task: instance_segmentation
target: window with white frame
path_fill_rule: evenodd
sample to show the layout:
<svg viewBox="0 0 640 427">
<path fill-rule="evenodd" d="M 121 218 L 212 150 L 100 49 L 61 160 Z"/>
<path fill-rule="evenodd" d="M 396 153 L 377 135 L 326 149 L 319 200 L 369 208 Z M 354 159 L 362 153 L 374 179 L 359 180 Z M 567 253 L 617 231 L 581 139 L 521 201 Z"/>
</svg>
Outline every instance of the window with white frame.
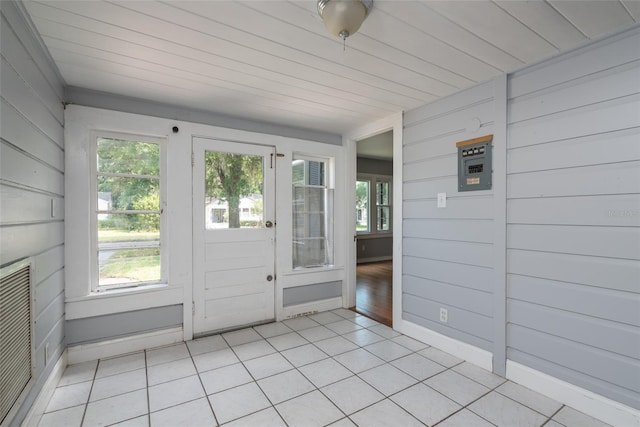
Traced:
<svg viewBox="0 0 640 427">
<path fill-rule="evenodd" d="M 294 156 L 292 163 L 292 170 L 293 192 L 292 196 L 293 226 L 293 268 L 306 268 L 333 265 L 333 191 L 328 185 L 329 162 L 325 159 L 317 159 L 306 157 Z"/>
<path fill-rule="evenodd" d="M 163 215 L 165 204 L 163 176 L 164 140 L 155 138 L 102 132 L 94 135 L 95 162 L 92 166 L 93 172 L 92 198 L 93 208 L 93 287 L 94 291 L 151 284 L 166 283 L 165 265 L 163 252 L 164 226 Z"/>
<path fill-rule="evenodd" d="M 392 231 L 391 223 L 392 213 L 392 199 L 391 195 L 392 181 L 392 176 L 374 175 L 358 175 L 356 183 L 356 215 L 355 219 L 356 225 L 356 232 L 359 234 L 376 234 L 388 233 Z"/>
</svg>

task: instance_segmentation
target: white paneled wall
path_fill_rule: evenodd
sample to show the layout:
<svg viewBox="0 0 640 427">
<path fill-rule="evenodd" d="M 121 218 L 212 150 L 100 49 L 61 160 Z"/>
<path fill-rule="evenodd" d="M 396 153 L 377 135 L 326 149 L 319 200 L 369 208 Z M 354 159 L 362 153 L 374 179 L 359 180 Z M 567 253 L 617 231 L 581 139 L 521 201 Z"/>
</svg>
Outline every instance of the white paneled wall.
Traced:
<svg viewBox="0 0 640 427">
<path fill-rule="evenodd" d="M 508 359 L 515 361 L 640 410 L 640 31 L 631 31 L 597 45 L 513 74 L 509 80 L 507 261 L 508 265 L 508 316 L 507 331 Z"/>
<path fill-rule="evenodd" d="M 1 1 L 1 79 L 0 194 L 0 264 L 4 265 L 25 257 L 33 257 L 34 272 L 35 365 L 35 385 L 14 419 L 16 423 L 22 419 L 64 349 L 64 197 L 63 84 L 37 40 L 33 37 L 20 9 L 21 5 L 8 1 Z"/>
<path fill-rule="evenodd" d="M 505 363 L 507 377 L 616 425 L 640 423 L 640 224 L 640 27 L 611 37 L 411 111 L 405 114 L 403 209 L 403 325 L 413 323 L 415 336 L 437 333 L 461 343 L 461 357 L 474 352 L 467 344 L 490 352 L 497 373 Z M 493 133 L 493 190 L 457 193 L 456 141 Z M 447 192 L 447 208 L 437 208 L 436 193 Z M 479 131 L 470 135 L 468 123 L 475 117 L 482 123 Z M 447 323 L 438 318 L 441 307 L 449 310 Z"/>
<path fill-rule="evenodd" d="M 493 245 L 494 195 L 492 190 L 461 193 L 457 192 L 457 153 L 456 142 L 494 133 L 494 82 L 488 82 L 407 113 L 404 121 L 403 164 L 403 319 L 488 351 L 493 351 L 494 332 L 492 323 L 494 314 L 493 302 L 494 283 Z M 447 193 L 447 208 L 438 208 L 436 201 L 437 193 Z M 439 318 L 440 308 L 448 309 L 448 323 L 441 322 Z M 467 125 L 477 119 L 481 124 L 481 128 L 467 130 Z"/>
</svg>

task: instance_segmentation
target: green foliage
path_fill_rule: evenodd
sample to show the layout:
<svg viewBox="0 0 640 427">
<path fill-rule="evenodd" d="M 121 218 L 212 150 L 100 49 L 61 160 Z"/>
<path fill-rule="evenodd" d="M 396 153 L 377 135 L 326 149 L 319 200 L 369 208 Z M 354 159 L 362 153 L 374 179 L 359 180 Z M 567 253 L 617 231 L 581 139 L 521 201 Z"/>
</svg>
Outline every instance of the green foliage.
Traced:
<svg viewBox="0 0 640 427">
<path fill-rule="evenodd" d="M 263 160 L 262 156 L 243 155 L 219 152 L 206 152 L 205 165 L 206 196 L 226 201 L 229 208 L 229 228 L 241 228 L 239 217 L 240 213 L 239 206 L 240 198 L 254 194 L 262 193 L 263 177 L 262 165 Z"/>
<path fill-rule="evenodd" d="M 135 216 L 134 226 L 133 230 L 138 231 L 150 231 L 159 230 L 160 226 L 160 214 L 140 214 Z M 139 198 L 133 202 L 133 209 L 138 210 L 159 210 L 159 194 L 153 193 Z"/>
<path fill-rule="evenodd" d="M 158 144 L 142 142 L 100 138 L 97 145 L 98 177 L 97 176 L 98 192 L 109 193 L 111 198 L 110 210 L 159 210 L 160 178 L 160 148 Z M 133 231 L 148 231 L 159 230 L 160 214 L 111 214 L 108 219 L 100 221 L 100 228 L 123 229 Z M 124 177 L 104 175 L 102 174 L 120 174 L 135 175 L 132 177 Z"/>
<path fill-rule="evenodd" d="M 362 209 L 366 208 L 369 197 L 369 181 L 356 181 L 356 207 Z"/>
</svg>

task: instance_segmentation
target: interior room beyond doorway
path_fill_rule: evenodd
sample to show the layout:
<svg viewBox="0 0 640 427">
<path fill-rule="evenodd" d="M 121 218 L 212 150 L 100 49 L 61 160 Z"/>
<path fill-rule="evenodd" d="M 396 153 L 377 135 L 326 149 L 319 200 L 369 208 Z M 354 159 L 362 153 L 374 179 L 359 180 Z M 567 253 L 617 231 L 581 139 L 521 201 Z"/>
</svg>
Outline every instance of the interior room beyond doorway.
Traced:
<svg viewBox="0 0 640 427">
<path fill-rule="evenodd" d="M 388 326 L 392 327 L 392 274 L 393 268 L 391 260 L 360 264 L 357 266 L 356 299 L 356 312 L 362 314 Z"/>
<path fill-rule="evenodd" d="M 357 177 L 355 185 L 356 198 L 355 215 L 355 232 L 357 240 L 356 297 L 355 310 L 388 326 L 392 326 L 392 293 L 393 223 L 393 131 L 389 130 L 357 142 Z"/>
</svg>

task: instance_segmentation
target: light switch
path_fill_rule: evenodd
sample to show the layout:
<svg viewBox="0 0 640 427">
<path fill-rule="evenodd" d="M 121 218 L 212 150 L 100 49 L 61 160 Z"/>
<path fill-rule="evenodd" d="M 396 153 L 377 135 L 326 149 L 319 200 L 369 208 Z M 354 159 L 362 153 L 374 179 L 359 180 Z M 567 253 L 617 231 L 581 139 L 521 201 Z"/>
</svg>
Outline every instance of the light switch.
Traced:
<svg viewBox="0 0 640 427">
<path fill-rule="evenodd" d="M 438 193 L 437 196 L 437 207 L 440 208 L 445 208 L 446 206 L 446 193 Z"/>
</svg>

